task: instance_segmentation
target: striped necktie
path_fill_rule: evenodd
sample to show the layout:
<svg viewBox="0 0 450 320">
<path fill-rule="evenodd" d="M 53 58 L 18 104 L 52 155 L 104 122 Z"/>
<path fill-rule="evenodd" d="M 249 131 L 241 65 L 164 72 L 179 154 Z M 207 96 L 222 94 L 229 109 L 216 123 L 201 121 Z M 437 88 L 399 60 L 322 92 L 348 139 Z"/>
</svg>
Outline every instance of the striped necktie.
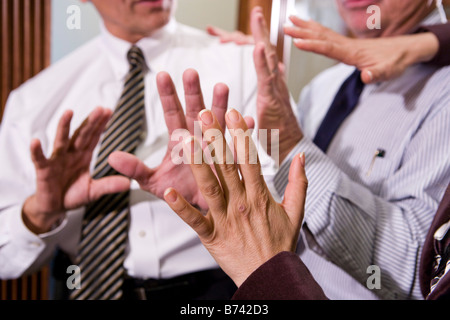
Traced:
<svg viewBox="0 0 450 320">
<path fill-rule="evenodd" d="M 85 300 L 116 300 L 122 298 L 122 288 L 124 273 L 123 261 L 124 263 L 128 226 L 129 204 L 129 191 L 123 193 L 107 195 L 87 206 L 83 222 L 81 238 L 78 249 L 77 264 L 81 272 L 81 288 L 73 290 L 70 295 L 70 299 Z M 123 92 L 114 112 L 106 128 L 102 138 L 93 176 L 94 179 L 117 174 L 118 173 L 108 165 L 108 156 L 114 151 L 121 151 L 134 153 L 141 140 L 145 123 L 144 92 L 144 76 L 147 69 L 142 51 L 134 45 L 129 51 L 127 57 L 130 64 L 130 70 L 126 78 Z"/>
</svg>

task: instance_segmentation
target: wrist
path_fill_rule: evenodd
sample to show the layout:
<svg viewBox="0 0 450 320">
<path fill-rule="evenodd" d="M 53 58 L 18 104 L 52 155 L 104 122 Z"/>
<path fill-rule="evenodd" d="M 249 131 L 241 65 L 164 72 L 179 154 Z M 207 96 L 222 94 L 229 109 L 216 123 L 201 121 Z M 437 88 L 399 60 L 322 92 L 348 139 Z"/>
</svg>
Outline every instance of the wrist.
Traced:
<svg viewBox="0 0 450 320">
<path fill-rule="evenodd" d="M 439 50 L 439 41 L 437 37 L 433 33 L 429 32 L 426 32 L 415 35 L 413 41 L 411 42 L 412 50 L 408 50 L 411 54 L 411 64 L 427 62 L 431 60 L 435 57 Z"/>
<path fill-rule="evenodd" d="M 240 272 L 230 275 L 230 276 L 238 288 L 253 274 L 264 265 L 274 257 L 284 251 L 276 250 L 267 255 L 263 256 L 259 256 L 258 259 L 254 259 L 252 262 L 245 265 L 245 268 L 239 267 Z M 287 250 L 285 251 L 289 251 L 291 250 Z"/>
<path fill-rule="evenodd" d="M 36 234 L 40 234 L 45 233 L 51 231 L 55 224 L 63 218 L 64 212 L 53 213 L 49 213 L 43 212 L 39 210 L 39 205 L 37 204 L 36 197 L 33 195 L 26 199 L 22 208 L 22 219 L 26 227 L 32 232 Z"/>
</svg>

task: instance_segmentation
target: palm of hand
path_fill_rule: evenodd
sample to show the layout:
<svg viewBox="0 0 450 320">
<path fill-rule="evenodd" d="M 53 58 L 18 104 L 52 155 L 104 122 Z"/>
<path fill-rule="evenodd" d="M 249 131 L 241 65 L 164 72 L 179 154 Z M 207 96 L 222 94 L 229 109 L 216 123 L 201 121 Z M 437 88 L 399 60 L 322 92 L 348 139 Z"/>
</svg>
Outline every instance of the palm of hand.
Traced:
<svg viewBox="0 0 450 320">
<path fill-rule="evenodd" d="M 48 212 L 57 212 L 74 209 L 82 206 L 90 202 L 90 188 L 92 181 L 89 170 L 90 157 L 81 152 L 65 150 L 61 152 L 55 151 L 44 167 L 37 170 L 37 187 L 36 196 L 43 211 Z"/>
<path fill-rule="evenodd" d="M 154 172 L 147 177 L 149 178 L 139 183 L 141 188 L 153 194 L 161 199 L 164 199 L 164 193 L 169 187 L 173 187 L 180 191 L 190 203 L 195 204 L 205 211 L 208 207 L 200 192 L 195 179 L 188 164 L 175 164 L 171 159 L 170 152 L 167 153 L 161 164 L 152 171 Z"/>
</svg>

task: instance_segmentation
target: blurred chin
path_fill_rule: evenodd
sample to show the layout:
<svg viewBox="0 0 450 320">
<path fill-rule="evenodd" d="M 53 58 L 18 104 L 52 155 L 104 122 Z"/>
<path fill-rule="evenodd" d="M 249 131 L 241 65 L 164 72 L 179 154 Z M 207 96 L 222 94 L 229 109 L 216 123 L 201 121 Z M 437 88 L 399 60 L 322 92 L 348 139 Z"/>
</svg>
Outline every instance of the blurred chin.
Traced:
<svg viewBox="0 0 450 320">
<path fill-rule="evenodd" d="M 369 17 L 364 10 L 364 12 L 353 11 L 353 12 L 346 13 L 343 17 L 345 21 L 347 26 L 353 34 L 357 37 L 364 38 L 373 37 L 377 36 L 380 30 L 372 30 L 368 28 L 367 23 Z"/>
</svg>

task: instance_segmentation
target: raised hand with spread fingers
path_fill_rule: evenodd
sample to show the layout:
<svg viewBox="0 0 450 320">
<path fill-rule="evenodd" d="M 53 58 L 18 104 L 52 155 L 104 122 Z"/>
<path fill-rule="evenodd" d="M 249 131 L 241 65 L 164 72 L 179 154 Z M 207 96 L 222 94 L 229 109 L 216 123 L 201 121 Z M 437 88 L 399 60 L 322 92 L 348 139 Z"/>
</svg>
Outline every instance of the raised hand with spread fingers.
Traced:
<svg viewBox="0 0 450 320">
<path fill-rule="evenodd" d="M 169 74 L 162 72 L 157 75 L 157 84 L 161 102 L 163 107 L 165 120 L 170 138 L 166 154 L 160 165 L 155 168 L 149 168 L 139 159 L 134 155 L 122 152 L 114 152 L 109 157 L 109 163 L 115 170 L 137 181 L 142 189 L 147 191 L 162 199 L 167 188 L 173 186 L 177 187 L 181 194 L 191 203 L 206 211 L 208 207 L 198 188 L 189 166 L 175 159 L 173 153 L 180 151 L 176 148 L 186 137 L 194 134 L 194 127 L 198 113 L 205 109 L 198 73 L 194 69 L 189 69 L 184 72 L 183 78 L 186 107 L 186 114 L 184 113 L 173 82 Z M 215 85 L 212 110 L 222 124 L 224 124 L 224 116 L 227 108 L 229 88 L 223 84 Z"/>
<path fill-rule="evenodd" d="M 227 113 L 226 123 L 233 140 L 233 146 L 237 157 L 236 161 L 226 155 L 231 153 L 222 134 L 210 134 L 211 130 L 217 133 L 224 132 L 216 118 L 211 111 L 203 111 L 198 117 L 203 123 L 202 128 L 204 136 L 214 154 L 214 171 L 209 163 L 195 159 L 205 159 L 200 141 L 193 137 L 186 139 L 184 153 L 191 156 L 190 165 L 198 186 L 209 206 L 209 210 L 205 216 L 188 202 L 176 188 L 168 188 L 164 196 L 171 208 L 198 234 L 201 241 L 225 272 L 231 277 L 238 287 L 245 281 L 250 274 L 267 261 L 279 253 L 285 251 L 295 251 L 303 218 L 307 184 L 304 167 L 306 162 L 304 154 L 299 155 L 292 163 L 289 176 L 289 181 L 283 202 L 280 204 L 275 201 L 269 191 L 261 174 L 261 168 L 254 143 L 247 132 L 248 128 L 244 119 L 237 111 L 232 109 Z"/>
</svg>

